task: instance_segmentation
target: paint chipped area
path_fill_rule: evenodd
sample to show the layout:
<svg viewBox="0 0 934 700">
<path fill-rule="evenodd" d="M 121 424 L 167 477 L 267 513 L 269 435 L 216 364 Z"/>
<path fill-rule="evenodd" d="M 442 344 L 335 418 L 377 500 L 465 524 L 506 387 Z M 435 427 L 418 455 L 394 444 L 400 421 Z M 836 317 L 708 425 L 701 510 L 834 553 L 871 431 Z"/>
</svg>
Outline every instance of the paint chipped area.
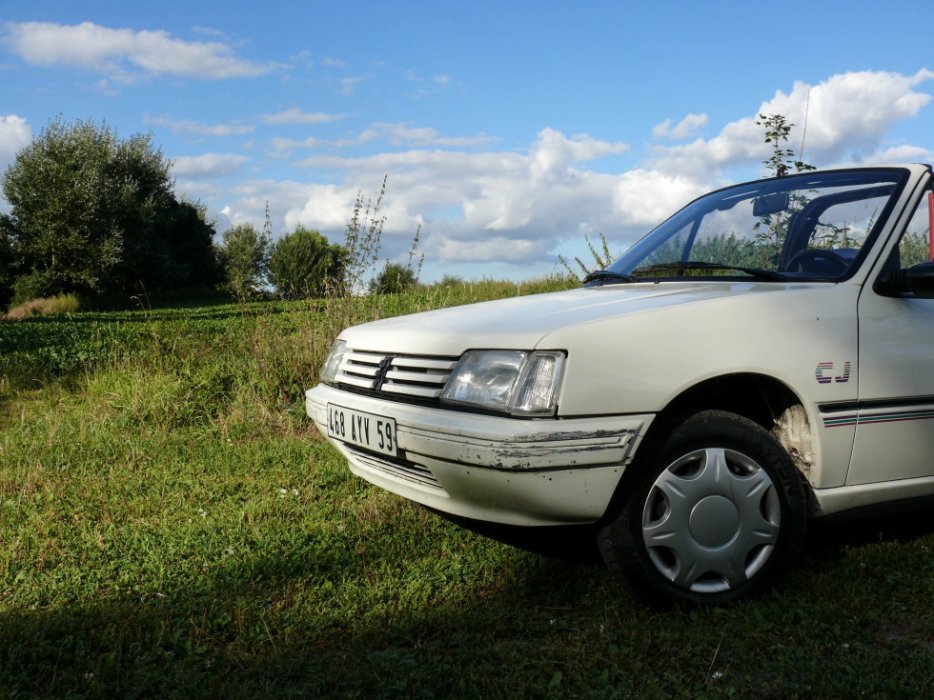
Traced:
<svg viewBox="0 0 934 700">
<path fill-rule="evenodd" d="M 526 471 L 553 469 L 578 468 L 601 465 L 629 463 L 636 431 L 595 430 L 570 432 L 560 431 L 535 435 L 533 439 L 497 440 L 470 439 L 464 437 L 450 438 L 414 431 L 404 436 L 405 452 L 417 462 L 420 456 L 436 457 L 461 464 L 499 470 Z"/>
<path fill-rule="evenodd" d="M 787 408 L 776 421 L 771 433 L 786 450 L 797 468 L 803 473 L 805 477 L 809 477 L 814 461 L 810 426 L 805 409 L 800 404 Z"/>
</svg>

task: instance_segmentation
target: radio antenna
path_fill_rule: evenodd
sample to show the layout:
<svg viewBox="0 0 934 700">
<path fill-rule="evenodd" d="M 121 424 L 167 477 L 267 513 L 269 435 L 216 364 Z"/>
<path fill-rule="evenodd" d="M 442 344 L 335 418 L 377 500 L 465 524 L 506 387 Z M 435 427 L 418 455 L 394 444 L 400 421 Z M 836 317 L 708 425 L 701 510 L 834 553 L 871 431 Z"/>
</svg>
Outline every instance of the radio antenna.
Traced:
<svg viewBox="0 0 934 700">
<path fill-rule="evenodd" d="M 800 146 L 798 159 L 804 163 L 805 144 L 809 111 L 810 93 L 811 89 L 809 86 L 806 99 L 806 106 L 802 131 L 801 145 Z"/>
</svg>

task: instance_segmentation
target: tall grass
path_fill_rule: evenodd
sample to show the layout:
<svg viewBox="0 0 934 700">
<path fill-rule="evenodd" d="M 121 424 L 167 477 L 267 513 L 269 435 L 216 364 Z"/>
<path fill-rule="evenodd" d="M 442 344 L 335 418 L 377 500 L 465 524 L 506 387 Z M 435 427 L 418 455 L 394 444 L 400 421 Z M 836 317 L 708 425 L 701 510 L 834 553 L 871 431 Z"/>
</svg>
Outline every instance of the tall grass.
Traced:
<svg viewBox="0 0 934 700">
<path fill-rule="evenodd" d="M 626 595 L 601 566 L 550 559 L 477 534 L 355 479 L 305 418 L 301 391 L 314 383 L 332 338 L 346 325 L 400 313 L 566 286 L 554 280 L 522 285 L 495 282 L 453 283 L 396 295 L 29 318 L 0 325 L 0 697 L 519 697 L 921 697 L 931 688 L 934 570 L 930 517 L 884 521 L 867 528 L 820 532 L 789 583 L 772 597 L 722 610 L 653 612 Z"/>
<path fill-rule="evenodd" d="M 33 299 L 12 308 L 1 318 L 11 321 L 20 320 L 29 316 L 40 315 L 44 316 L 65 314 L 77 312 L 80 307 L 80 302 L 76 294 L 61 294 L 54 297 Z"/>
</svg>

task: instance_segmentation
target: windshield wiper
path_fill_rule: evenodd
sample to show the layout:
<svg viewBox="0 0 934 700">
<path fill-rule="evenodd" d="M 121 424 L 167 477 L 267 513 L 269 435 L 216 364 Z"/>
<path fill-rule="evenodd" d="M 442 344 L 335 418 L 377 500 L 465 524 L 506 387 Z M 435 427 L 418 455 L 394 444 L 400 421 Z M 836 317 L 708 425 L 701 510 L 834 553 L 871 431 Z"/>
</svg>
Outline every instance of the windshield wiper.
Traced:
<svg viewBox="0 0 934 700">
<path fill-rule="evenodd" d="M 619 273 L 608 270 L 597 270 L 586 275 L 583 281 L 584 285 L 597 281 L 601 281 L 605 283 L 611 283 L 634 282 L 638 281 L 634 275 Z"/>
<path fill-rule="evenodd" d="M 696 261 L 690 262 L 671 262 L 658 264 L 636 269 L 632 272 L 637 275 L 654 272 L 672 270 L 677 271 L 679 275 L 690 270 L 732 270 L 739 271 L 758 279 L 777 280 L 785 280 L 785 275 L 774 271 L 761 268 L 749 267 L 719 263 Z"/>
</svg>

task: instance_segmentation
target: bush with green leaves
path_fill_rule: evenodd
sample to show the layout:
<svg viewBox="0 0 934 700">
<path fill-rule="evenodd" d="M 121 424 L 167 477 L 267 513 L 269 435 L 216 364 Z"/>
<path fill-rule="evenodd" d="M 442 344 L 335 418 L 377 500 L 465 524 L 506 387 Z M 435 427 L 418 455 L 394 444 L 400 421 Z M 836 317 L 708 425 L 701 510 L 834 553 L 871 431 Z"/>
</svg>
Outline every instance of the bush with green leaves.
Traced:
<svg viewBox="0 0 934 700">
<path fill-rule="evenodd" d="M 250 222 L 229 227 L 222 235 L 222 246 L 218 252 L 225 274 L 227 290 L 236 298 L 242 301 L 260 296 L 267 277 L 269 257 L 269 238 L 265 232 L 259 233 Z"/>
<path fill-rule="evenodd" d="M 176 200 L 168 161 L 147 135 L 137 134 L 123 140 L 107 125 L 82 120 L 68 125 L 59 118 L 52 121 L 31 144 L 21 151 L 2 177 L 2 189 L 11 209 L 4 226 L 13 242 L 19 276 L 27 278 L 15 284 L 18 294 L 46 296 L 67 292 L 95 295 L 120 295 L 165 288 L 214 282 L 218 272 L 212 244 L 213 226 L 205 220 L 203 208 Z"/>
<path fill-rule="evenodd" d="M 347 259 L 347 252 L 343 247 L 331 243 L 317 231 L 299 227 L 279 240 L 272 246 L 269 258 L 269 282 L 275 286 L 280 297 L 287 299 L 298 299 L 324 296 L 328 294 L 342 291 L 344 270 Z"/>
<path fill-rule="evenodd" d="M 0 310 L 6 307 L 12 298 L 14 279 L 14 253 L 13 249 L 12 238 L 8 233 L 5 224 L 9 221 L 8 217 L 0 217 Z"/>
<path fill-rule="evenodd" d="M 397 294 L 414 288 L 417 284 L 417 278 L 411 267 L 397 263 L 387 263 L 379 275 L 370 281 L 369 290 L 371 294 Z"/>
</svg>

